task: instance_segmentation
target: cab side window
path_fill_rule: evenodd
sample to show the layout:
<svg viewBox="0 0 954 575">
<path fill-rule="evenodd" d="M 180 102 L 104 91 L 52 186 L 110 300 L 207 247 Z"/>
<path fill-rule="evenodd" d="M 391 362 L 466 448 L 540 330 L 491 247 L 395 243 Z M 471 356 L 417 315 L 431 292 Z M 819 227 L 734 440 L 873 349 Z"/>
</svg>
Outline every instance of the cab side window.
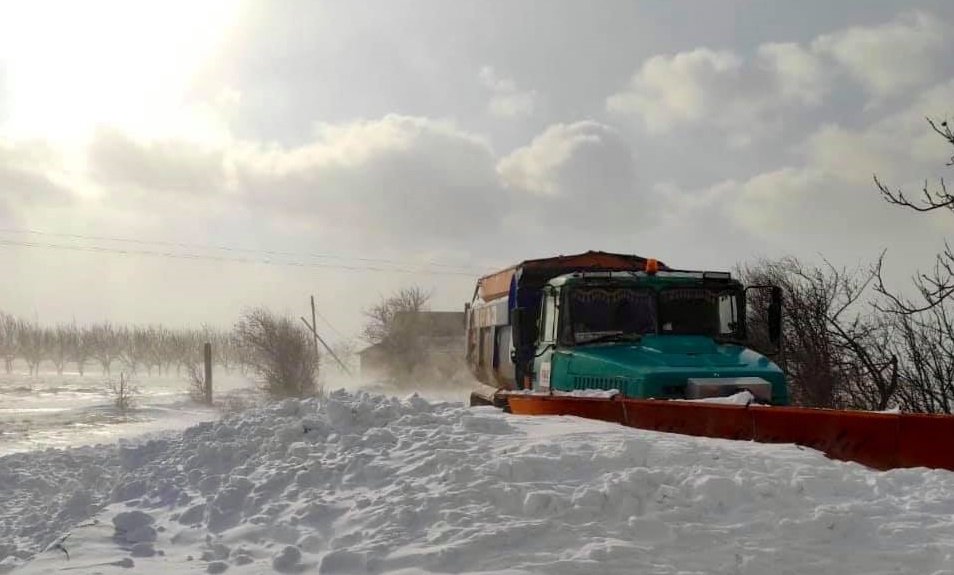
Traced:
<svg viewBox="0 0 954 575">
<path fill-rule="evenodd" d="M 555 341 L 557 320 L 556 293 L 554 290 L 547 290 L 545 293 L 541 315 L 540 342 L 551 343 Z"/>
<path fill-rule="evenodd" d="M 731 335 L 735 334 L 739 331 L 738 316 L 738 295 L 735 293 L 728 292 L 719 295 L 719 303 L 720 335 Z"/>
</svg>

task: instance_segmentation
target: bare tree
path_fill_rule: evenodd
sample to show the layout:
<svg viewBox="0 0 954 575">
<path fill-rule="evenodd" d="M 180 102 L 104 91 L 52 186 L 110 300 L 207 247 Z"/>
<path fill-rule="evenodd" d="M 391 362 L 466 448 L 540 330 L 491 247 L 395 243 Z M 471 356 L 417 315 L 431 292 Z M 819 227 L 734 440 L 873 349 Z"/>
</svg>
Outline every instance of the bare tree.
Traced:
<svg viewBox="0 0 954 575">
<path fill-rule="evenodd" d="M 49 360 L 53 363 L 58 375 L 62 375 L 66 364 L 70 356 L 71 348 L 73 344 L 69 326 L 57 325 L 52 328 L 48 328 L 44 329 L 45 347 L 48 353 Z"/>
<path fill-rule="evenodd" d="M 162 326 L 150 326 L 147 328 L 137 328 L 136 331 L 140 333 L 143 347 L 141 361 L 146 367 L 148 375 L 151 375 L 154 367 L 161 376 L 164 358 L 166 351 L 165 346 L 170 334 L 169 330 Z"/>
<path fill-rule="evenodd" d="M 92 356 L 92 350 L 91 339 L 88 330 L 78 328 L 74 322 L 73 324 L 67 326 L 67 336 L 70 342 L 68 349 L 68 359 L 74 363 L 80 376 L 85 375 L 85 366 Z"/>
<path fill-rule="evenodd" d="M 136 373 L 140 365 L 144 366 L 150 376 L 154 367 L 152 349 L 158 342 L 158 335 L 153 327 L 147 327 L 135 326 L 131 328 L 124 328 L 118 331 L 123 344 L 120 358 L 132 374 Z"/>
<path fill-rule="evenodd" d="M 385 298 L 364 311 L 367 321 L 363 333 L 364 339 L 372 344 L 381 346 L 386 363 L 393 379 L 399 383 L 405 383 L 413 374 L 415 365 L 421 362 L 423 354 L 420 338 L 420 329 L 416 322 L 417 313 L 425 310 L 431 297 L 431 293 L 417 286 L 404 288 Z"/>
<path fill-rule="evenodd" d="M 898 340 L 899 351 L 903 359 L 899 368 L 900 374 L 899 393 L 902 405 L 906 410 L 933 413 L 952 413 L 954 409 L 954 309 L 950 301 L 943 301 L 917 314 L 894 314 L 899 334 Z"/>
<path fill-rule="evenodd" d="M 235 335 L 245 354 L 251 367 L 262 378 L 265 391 L 274 397 L 303 396 L 313 395 L 320 392 L 317 382 L 317 373 L 319 358 L 310 334 L 290 318 L 277 316 L 262 307 L 247 312 L 235 327 Z"/>
<path fill-rule="evenodd" d="M 37 325 L 20 320 L 18 326 L 20 345 L 20 352 L 23 359 L 27 362 L 29 371 L 31 375 L 38 375 L 39 367 L 42 361 L 47 356 L 47 350 L 48 340 L 45 336 L 44 330 Z"/>
<path fill-rule="evenodd" d="M 231 372 L 234 367 L 238 363 L 237 350 L 234 339 L 234 334 L 224 333 L 220 331 L 209 329 L 207 332 L 209 339 L 216 351 L 216 359 L 226 372 Z"/>
<path fill-rule="evenodd" d="M 936 254 L 934 263 L 930 271 L 917 273 L 913 279 L 914 292 L 907 294 L 891 290 L 885 285 L 884 276 L 885 251 L 881 255 L 872 270 L 877 280 L 875 288 L 882 298 L 877 304 L 878 309 L 892 315 L 896 334 L 895 346 L 900 357 L 893 368 L 898 375 L 898 394 L 904 409 L 913 411 L 951 413 L 954 403 L 954 304 L 954 249 L 946 241 L 943 250 Z M 884 200 L 891 204 L 920 213 L 943 211 L 954 213 L 954 196 L 948 190 L 944 179 L 940 178 L 933 190 L 926 180 L 918 198 L 908 198 L 901 189 L 893 191 L 875 176 L 875 182 Z M 937 122 L 929 118 L 927 121 L 931 128 L 947 145 L 954 146 L 954 133 L 947 121 Z M 954 154 L 945 165 L 954 167 Z"/>
<path fill-rule="evenodd" d="M 127 373 L 134 373 L 144 366 L 150 376 L 155 368 L 160 374 L 167 373 L 171 364 L 177 364 L 179 370 L 201 363 L 201 343 L 211 341 L 217 349 L 216 358 L 220 365 L 230 370 L 235 365 L 244 366 L 241 347 L 236 343 L 234 334 L 206 326 L 199 330 L 171 330 L 162 326 L 116 326 L 108 322 L 80 328 L 74 323 L 42 327 L 0 311 L 0 355 L 7 373 L 11 373 L 16 360 L 22 358 L 27 364 L 31 375 L 37 372 L 42 361 L 48 360 L 54 364 L 58 374 L 62 374 L 68 362 L 74 362 L 80 375 L 84 375 L 86 364 L 93 358 L 101 365 L 104 375 L 108 375 L 117 360 L 122 362 Z"/>
<path fill-rule="evenodd" d="M 922 302 L 917 304 L 885 287 L 882 273 L 884 258 L 884 252 L 875 267 L 877 280 L 876 289 L 889 303 L 881 308 L 896 313 L 913 314 L 929 310 L 954 294 L 954 251 L 949 243 L 945 242 L 944 249 L 936 255 L 935 262 L 932 270 L 918 274 L 913 278 L 915 287 Z M 913 200 L 906 196 L 902 190 L 893 191 L 875 175 L 874 181 L 882 196 L 888 203 L 922 213 L 944 210 L 954 213 L 954 195 L 949 193 L 944 178 L 940 179 L 936 189 L 931 190 L 926 180 L 920 198 Z M 950 145 L 954 147 L 954 134 L 947 121 L 936 122 L 928 117 L 927 121 L 933 131 Z M 954 154 L 945 165 L 954 167 Z"/>
<path fill-rule="evenodd" d="M 192 365 L 202 362 L 201 353 L 201 338 L 196 331 L 178 331 L 171 338 L 170 352 L 176 365 L 176 371 L 177 375 L 181 375 L 181 371 L 184 366 L 187 370 Z"/>
<path fill-rule="evenodd" d="M 364 311 L 367 320 L 363 332 L 364 339 L 373 344 L 385 342 L 393 336 L 395 325 L 395 315 L 404 312 L 417 312 L 425 309 L 431 297 L 431 293 L 417 286 L 403 288 L 388 297 L 383 297 L 380 301 Z"/>
<path fill-rule="evenodd" d="M 114 362 L 121 357 L 122 349 L 122 344 L 119 331 L 108 322 L 105 322 L 101 324 L 93 325 L 87 333 L 89 338 L 91 354 L 100 364 L 104 375 L 108 375 Z"/>
<path fill-rule="evenodd" d="M 3 357 L 5 372 L 8 374 L 12 372 L 14 362 L 20 353 L 20 332 L 16 318 L 6 313 L 0 312 L 0 357 Z"/>
<path fill-rule="evenodd" d="M 187 366 L 190 399 L 198 403 L 206 403 L 206 385 L 204 369 L 197 362 Z"/>
<path fill-rule="evenodd" d="M 885 367 L 898 365 L 893 353 L 890 325 L 868 303 L 864 296 L 873 280 L 873 274 L 836 267 L 826 262 L 823 268 L 807 266 L 795 258 L 789 257 L 774 261 L 764 260 L 740 270 L 744 283 L 777 285 L 783 289 L 785 315 L 784 354 L 780 362 L 789 379 L 792 398 L 796 404 L 824 407 L 850 407 L 870 409 L 884 409 L 895 396 L 898 386 L 897 369 L 889 370 Z M 749 328 L 757 343 L 764 336 L 767 319 L 757 313 L 749 315 Z M 751 310 L 763 310 L 768 306 L 754 305 Z"/>
<path fill-rule="evenodd" d="M 127 411 L 134 406 L 136 398 L 139 394 L 139 390 L 127 376 L 121 371 L 119 380 L 111 380 L 107 382 L 107 391 L 113 399 L 114 406 L 119 410 L 123 412 Z"/>
</svg>

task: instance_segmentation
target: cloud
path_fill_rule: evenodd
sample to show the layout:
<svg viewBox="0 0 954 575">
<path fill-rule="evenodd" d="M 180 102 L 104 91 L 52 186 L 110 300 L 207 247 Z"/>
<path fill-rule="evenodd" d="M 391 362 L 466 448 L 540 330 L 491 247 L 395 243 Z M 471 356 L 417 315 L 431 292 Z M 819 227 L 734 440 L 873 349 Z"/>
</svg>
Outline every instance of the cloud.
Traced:
<svg viewBox="0 0 954 575">
<path fill-rule="evenodd" d="M 115 129 L 99 128 L 87 149 L 87 156 L 90 176 L 106 189 L 115 192 L 130 189 L 159 193 L 171 192 L 202 197 L 222 191 L 224 181 L 223 163 L 224 150 L 209 148 L 184 140 L 161 140 L 139 141 Z"/>
<path fill-rule="evenodd" d="M 906 107 L 859 129 L 831 123 L 820 126 L 799 145 L 802 162 L 764 171 L 744 179 L 730 179 L 711 186 L 702 196 L 708 197 L 704 212 L 720 205 L 728 219 L 757 238 L 790 246 L 789 251 L 815 249 L 825 253 L 854 250 L 858 257 L 872 257 L 885 246 L 935 245 L 952 230 L 949 214 L 921 215 L 887 205 L 881 198 L 872 179 L 875 174 L 892 188 L 902 188 L 915 196 L 927 180 L 930 186 L 945 174 L 950 147 L 930 129 L 921 115 L 945 116 L 954 100 L 953 80 L 924 91 Z M 915 249 L 912 253 L 922 255 L 929 252 Z"/>
<path fill-rule="evenodd" d="M 830 56 L 873 97 L 880 98 L 902 94 L 914 87 L 930 82 L 938 71 L 938 60 L 947 56 L 952 48 L 952 29 L 947 23 L 921 12 L 901 14 L 889 23 L 868 27 L 852 27 L 830 34 L 819 36 L 812 42 L 811 47 L 814 52 Z"/>
<path fill-rule="evenodd" d="M 319 126 L 313 142 L 294 148 L 274 148 L 256 144 L 240 146 L 228 154 L 232 185 L 253 205 L 286 219 L 322 228 L 327 232 L 367 236 L 367 242 L 385 241 L 411 244 L 442 240 L 453 242 L 475 233 L 493 221 L 501 203 L 499 196 L 502 192 L 495 175 L 493 150 L 484 139 L 456 128 L 453 124 L 419 117 L 390 115 L 378 120 Z"/>
<path fill-rule="evenodd" d="M 499 75 L 493 67 L 483 66 L 479 73 L 479 79 L 482 85 L 491 92 L 491 98 L 487 106 L 491 115 L 503 118 L 513 118 L 530 116 L 534 113 L 536 104 L 537 96 L 536 92 L 532 90 L 519 90 L 513 79 Z"/>
<path fill-rule="evenodd" d="M 590 197 L 625 196 L 633 192 L 636 169 L 632 152 L 613 128 L 593 121 L 584 121 L 571 124 L 554 124 L 533 139 L 529 145 L 519 148 L 500 160 L 496 170 L 509 188 L 540 196 L 580 198 L 585 195 Z"/>
<path fill-rule="evenodd" d="M 828 77 L 816 56 L 793 44 L 766 44 L 759 48 L 755 58 L 746 59 L 732 51 L 700 48 L 671 55 L 659 55 L 649 58 L 634 75 L 624 90 L 610 96 L 606 101 L 607 110 L 620 117 L 636 119 L 652 137 L 683 131 L 692 134 L 697 138 L 708 138 L 717 133 L 732 148 L 748 147 L 753 141 L 780 130 L 791 111 L 807 107 L 817 106 L 828 89 Z"/>
<path fill-rule="evenodd" d="M 658 208 L 646 179 L 641 176 L 634 150 L 613 127 L 592 121 L 581 122 L 551 125 L 528 144 L 513 151 L 498 162 L 497 171 L 504 186 L 511 191 L 508 223 L 515 233 L 523 234 L 531 242 L 564 247 L 560 249 L 581 249 L 622 236 L 630 241 L 636 225 L 645 224 Z"/>
<path fill-rule="evenodd" d="M 645 206 L 623 217 L 624 210 L 603 212 L 609 206 L 632 206 L 640 203 L 639 182 L 634 151 L 613 127 L 591 121 L 551 125 L 525 145 L 502 157 L 497 155 L 484 137 L 465 131 L 451 122 L 412 116 L 388 115 L 380 119 L 317 125 L 312 140 L 293 148 L 235 139 L 218 148 L 176 140 L 138 141 L 116 131 L 100 131 L 90 148 L 88 165 L 93 182 L 112 199 L 122 199 L 125 205 L 172 210 L 187 193 L 190 201 L 217 202 L 222 209 L 244 209 L 272 225 L 297 227 L 319 237 L 354 237 L 357 244 L 421 249 L 436 245 L 461 247 L 505 229 L 509 222 L 556 216 L 561 222 L 580 217 L 578 207 L 584 201 L 593 221 L 612 226 L 649 212 Z"/>
<path fill-rule="evenodd" d="M 46 206 L 64 207 L 70 205 L 74 199 L 73 194 L 55 177 L 61 170 L 58 159 L 51 149 L 44 145 L 35 143 L 11 142 L 5 143 L 0 139 L 0 221 L 16 222 L 32 210 Z"/>
<path fill-rule="evenodd" d="M 672 55 L 659 55 L 649 58 L 633 76 L 625 90 L 607 98 L 607 107 L 611 112 L 639 116 L 650 133 L 666 132 L 681 124 L 699 121 L 715 113 L 714 105 L 718 102 L 719 94 L 729 87 L 741 72 L 742 60 L 732 51 L 716 51 L 706 48 L 701 48 Z"/>
<path fill-rule="evenodd" d="M 949 154 L 942 141 L 929 127 L 924 117 L 947 118 L 954 109 L 954 80 L 949 80 L 919 93 L 907 106 L 872 123 L 859 128 L 852 128 L 833 123 L 822 126 L 809 136 L 804 145 L 807 164 L 818 167 L 847 181 L 861 185 L 870 185 L 873 173 L 885 180 L 922 187 L 924 178 L 932 179 L 943 176 L 943 168 Z"/>
<path fill-rule="evenodd" d="M 412 116 L 388 115 L 380 119 L 317 125 L 311 140 L 299 146 L 286 147 L 251 141 L 231 140 L 217 148 L 178 140 L 138 140 L 116 131 L 100 130 L 89 150 L 88 163 L 92 184 L 104 191 L 104 205 L 121 205 L 131 213 L 170 214 L 181 207 L 182 199 L 201 203 L 218 218 L 241 213 L 277 229 L 296 229 L 315 238 L 352 238 L 355 246 L 416 250 L 459 249 L 506 231 L 527 236 L 526 223 L 538 223 L 547 233 L 560 231 L 544 222 L 553 221 L 599 225 L 607 232 L 653 211 L 641 204 L 640 183 L 633 150 L 614 128 L 592 121 L 551 125 L 525 145 L 499 157 L 484 137 L 461 129 L 451 122 Z"/>
<path fill-rule="evenodd" d="M 860 85 L 870 97 L 869 104 L 918 88 L 927 88 L 950 72 L 941 59 L 954 48 L 952 28 L 945 22 L 922 13 L 907 13 L 879 26 L 853 27 L 818 36 L 805 44 L 768 42 L 759 45 L 751 56 L 732 51 L 703 47 L 670 55 L 655 55 L 645 60 L 624 88 L 606 99 L 607 110 L 621 117 L 636 119 L 650 135 L 661 135 L 683 130 L 715 129 L 723 133 L 731 145 L 744 146 L 756 139 L 778 131 L 787 123 L 794 124 L 810 110 L 831 103 L 825 101 L 833 92 L 850 93 L 852 84 L 845 85 L 844 78 Z"/>
<path fill-rule="evenodd" d="M 757 65 L 768 72 L 773 78 L 772 88 L 786 101 L 795 101 L 810 105 L 819 105 L 830 87 L 830 73 L 822 59 L 811 51 L 795 43 L 768 43 L 760 45 L 757 51 Z"/>
<path fill-rule="evenodd" d="M 828 189 L 833 183 L 833 179 L 819 169 L 787 167 L 759 174 L 741 182 L 730 181 L 717 185 L 722 196 L 730 200 L 724 204 L 730 216 L 737 224 L 761 237 L 769 237 L 796 229 L 808 233 L 831 208 L 832 190 Z M 841 219 L 846 215 L 838 212 L 836 218 Z M 807 210 L 813 216 L 805 218 Z"/>
<path fill-rule="evenodd" d="M 241 227 L 255 226 L 255 235 L 288 233 L 314 239 L 347 238 L 349 247 L 374 251 L 411 249 L 433 252 L 469 244 L 472 239 L 495 227 L 511 193 L 503 187 L 496 171 L 497 156 L 485 138 L 456 127 L 452 122 L 412 116 L 388 115 L 379 119 L 317 125 L 310 140 L 294 147 L 229 137 L 215 142 L 197 141 L 185 138 L 142 138 L 114 128 L 99 128 L 71 171 L 53 162 L 62 146 L 7 147 L 0 139 L 0 217 L 10 221 L 30 208 L 34 223 L 45 222 L 49 229 L 81 228 L 95 221 L 110 221 L 115 229 L 140 228 L 172 233 L 171 224 L 203 236 L 202 229 L 215 224 L 218 236 L 226 226 L 231 237 Z M 51 209 L 69 202 L 77 204 L 71 214 Z"/>
<path fill-rule="evenodd" d="M 726 16 L 724 8 L 694 6 L 675 18 L 668 3 L 635 3 L 615 10 L 553 9 L 529 44 L 525 25 L 535 8 L 506 3 L 479 12 L 487 26 L 473 26 L 473 15 L 439 2 L 421 14 L 394 6 L 369 10 L 356 3 L 314 4 L 312 18 L 302 19 L 302 8 L 264 7 L 237 11 L 235 27 L 217 25 L 218 16 L 188 17 L 184 28 L 178 10 L 120 10 L 121 27 L 80 6 L 50 27 L 25 25 L 49 19 L 42 8 L 0 24 L 6 90 L 0 87 L 0 138 L 46 138 L 54 153 L 0 142 L 0 219 L 21 226 L 54 231 L 395 259 L 510 260 L 592 248 L 654 253 L 677 266 L 723 266 L 763 249 L 865 258 L 907 234 L 919 241 L 908 253 L 928 252 L 941 241 L 925 237 L 928 220 L 883 205 L 870 179 L 876 172 L 891 186 L 913 191 L 946 172 L 947 148 L 927 129 L 922 116 L 945 117 L 954 101 L 947 22 L 954 22 L 954 5 L 931 4 L 941 19 L 881 4 L 823 10 L 793 5 Z M 368 275 L 329 278 L 340 272 L 243 266 L 218 282 L 219 264 L 53 253 L 42 262 L 74 262 L 73 278 L 89 273 L 85 299 L 63 299 L 63 319 L 77 309 L 100 319 L 114 300 L 128 300 L 125 318 L 142 312 L 141 299 L 167 297 L 174 283 L 193 301 L 195 285 L 209 281 L 207 301 L 285 305 L 321 284 L 322 298 L 334 298 L 325 283 L 338 281 L 336 308 L 357 310 L 391 287 Z M 36 281 L 9 282 L 4 297 L 27 311 L 56 274 L 29 263 L 36 253 L 23 251 L 18 270 L 36 270 Z M 431 283 L 453 308 L 469 293 L 471 277 L 458 286 Z M 163 310 L 184 323 L 210 319 L 204 303 L 187 311 Z M 196 282 L 188 267 L 207 270 Z M 152 41 L 170 35 L 186 43 Z"/>
<path fill-rule="evenodd" d="M 840 264 L 857 265 L 872 261 L 884 247 L 889 249 L 895 263 L 891 273 L 900 281 L 920 267 L 930 265 L 930 258 L 954 229 L 950 213 L 919 214 L 884 203 L 872 179 L 874 173 L 893 189 L 901 188 L 911 195 L 917 195 L 926 181 L 933 187 L 941 176 L 949 176 L 950 146 L 930 130 L 923 117 L 950 118 L 954 96 L 954 79 L 919 90 L 910 101 L 875 120 L 861 121 L 826 116 L 827 122 L 809 123 L 805 134 L 790 138 L 784 146 L 775 145 L 781 162 L 757 162 L 750 173 L 737 165 L 729 166 L 724 177 L 696 183 L 663 180 L 651 187 L 661 207 L 656 219 L 659 223 L 651 238 L 673 237 L 672 249 L 683 249 L 691 262 L 694 253 L 707 254 L 701 261 L 730 257 L 737 261 L 761 255 L 798 254 L 809 259 L 820 254 Z"/>
</svg>

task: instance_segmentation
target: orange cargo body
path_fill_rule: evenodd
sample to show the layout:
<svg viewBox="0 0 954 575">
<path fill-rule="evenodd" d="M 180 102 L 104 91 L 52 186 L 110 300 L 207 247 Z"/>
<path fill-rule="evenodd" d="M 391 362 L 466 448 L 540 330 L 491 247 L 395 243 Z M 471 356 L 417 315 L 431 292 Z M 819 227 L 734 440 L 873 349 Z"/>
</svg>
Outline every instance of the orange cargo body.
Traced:
<svg viewBox="0 0 954 575">
<path fill-rule="evenodd" d="M 617 270 L 644 271 L 648 259 L 635 255 L 619 254 L 597 251 L 589 251 L 580 254 L 552 257 L 525 261 L 492 274 L 481 277 L 478 281 L 478 294 L 485 302 L 507 296 L 509 292 L 512 279 L 518 272 L 550 278 L 560 274 L 576 271 Z M 669 269 L 664 263 L 656 261 L 657 269 L 665 270 Z"/>
<path fill-rule="evenodd" d="M 787 407 L 743 406 L 672 401 L 589 398 L 542 395 L 507 395 L 511 412 L 520 415 L 570 415 L 618 423 L 637 428 L 690 435 L 774 443 L 791 443 L 820 450 L 833 459 L 853 461 L 881 470 L 902 467 L 926 467 L 954 470 L 954 416 L 850 411 Z"/>
</svg>

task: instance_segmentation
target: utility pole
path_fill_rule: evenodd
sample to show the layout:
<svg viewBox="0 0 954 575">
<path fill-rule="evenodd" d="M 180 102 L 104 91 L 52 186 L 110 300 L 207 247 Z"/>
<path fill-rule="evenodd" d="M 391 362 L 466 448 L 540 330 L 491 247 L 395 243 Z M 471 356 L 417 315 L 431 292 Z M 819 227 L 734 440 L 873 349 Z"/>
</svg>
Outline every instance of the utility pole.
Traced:
<svg viewBox="0 0 954 575">
<path fill-rule="evenodd" d="M 319 340 L 316 328 L 317 327 L 316 318 L 316 304 L 314 295 L 311 295 L 310 299 L 311 307 L 311 329 L 313 333 L 314 337 L 314 342 L 316 354 L 319 350 L 318 345 Z"/>
<path fill-rule="evenodd" d="M 316 358 L 320 358 L 320 355 L 318 346 L 319 340 L 317 332 L 316 313 L 316 308 L 315 295 L 310 295 L 311 313 L 311 330 L 314 336 L 313 341 L 314 342 Z M 316 360 L 316 368 L 320 370 L 320 360 Z"/>
<path fill-rule="evenodd" d="M 311 296 L 312 324 L 305 317 L 300 316 L 301 320 L 313 335 L 317 352 L 319 343 L 323 346 L 334 359 L 346 374 L 353 377 L 353 375 L 347 367 L 320 336 L 317 331 L 316 326 L 316 312 L 314 296 Z"/>
</svg>

